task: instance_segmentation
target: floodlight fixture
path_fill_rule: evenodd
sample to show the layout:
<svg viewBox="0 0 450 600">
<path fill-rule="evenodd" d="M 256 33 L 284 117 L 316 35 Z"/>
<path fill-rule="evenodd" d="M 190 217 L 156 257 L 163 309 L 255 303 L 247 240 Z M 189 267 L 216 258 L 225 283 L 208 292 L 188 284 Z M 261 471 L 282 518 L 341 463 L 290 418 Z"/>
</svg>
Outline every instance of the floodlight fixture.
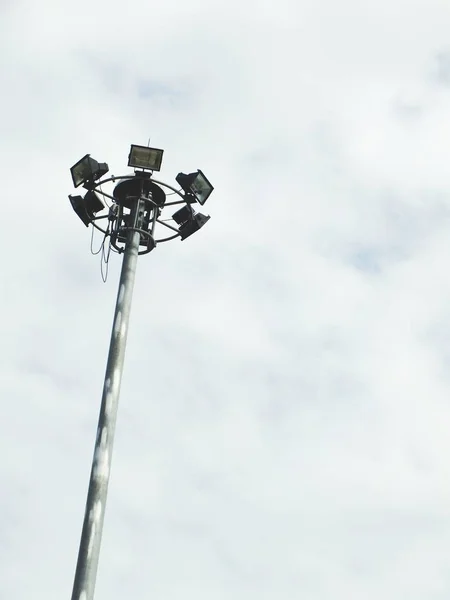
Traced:
<svg viewBox="0 0 450 600">
<path fill-rule="evenodd" d="M 179 225 L 182 225 L 192 219 L 192 218 L 194 214 L 192 207 L 188 204 L 187 204 L 172 215 L 172 219 Z"/>
<path fill-rule="evenodd" d="M 211 217 L 199 213 L 195 213 L 189 203 L 171 216 L 179 225 L 179 231 L 181 239 L 182 241 L 200 229 Z"/>
<path fill-rule="evenodd" d="M 69 195 L 70 202 L 74 211 L 86 226 L 87 228 L 95 216 L 97 212 L 101 211 L 104 207 L 103 203 L 94 191 L 88 191 L 84 198 L 81 196 L 75 196 Z"/>
<path fill-rule="evenodd" d="M 81 159 L 70 169 L 74 185 L 75 188 L 83 184 L 88 187 L 108 172 L 110 167 L 105 163 L 100 163 L 91 157 L 88 153 Z"/>
<path fill-rule="evenodd" d="M 98 163 L 88 153 L 70 169 L 74 187 L 84 186 L 83 195 L 69 195 L 72 208 L 86 227 L 90 225 L 104 235 L 100 248 L 102 263 L 102 275 L 105 282 L 110 250 L 116 250 L 123 257 L 99 415 L 96 439 L 72 594 L 72 600 L 94 600 L 94 594 L 101 544 L 115 429 L 136 270 L 139 255 L 147 254 L 161 243 L 178 238 L 184 240 L 203 227 L 211 217 L 194 212 L 194 203 L 204 204 L 214 188 L 201 170 L 189 174 L 179 173 L 176 179 L 179 185 L 170 185 L 153 179 L 153 171 L 160 171 L 164 150 L 131 144 L 127 165 L 135 170 L 127 175 L 103 177 L 109 170 L 107 163 Z M 113 188 L 109 194 L 101 189 L 103 185 Z M 177 195 L 166 202 L 166 196 Z"/>
<path fill-rule="evenodd" d="M 176 180 L 188 196 L 192 196 L 202 205 L 204 204 L 214 189 L 214 188 L 201 170 L 197 170 L 197 172 L 188 174 L 180 173 L 177 175 Z"/>
<path fill-rule="evenodd" d="M 75 196 L 69 195 L 69 199 L 71 204 L 74 211 L 86 226 L 87 228 L 90 224 L 90 220 L 86 212 L 84 204 L 84 200 L 82 196 Z"/>
<path fill-rule="evenodd" d="M 87 211 L 89 215 L 95 216 L 97 212 L 99 212 L 104 209 L 105 206 L 98 195 L 95 191 L 89 190 L 85 195 L 84 200 Z"/>
<path fill-rule="evenodd" d="M 211 217 L 198 213 L 193 216 L 193 219 L 184 224 L 180 226 L 179 230 L 182 241 L 183 240 L 190 236 L 201 228 Z"/>
<path fill-rule="evenodd" d="M 160 149 L 137 145 L 131 145 L 130 152 L 128 158 L 128 166 L 135 168 L 154 171 L 160 171 L 162 160 L 164 150 Z"/>
</svg>

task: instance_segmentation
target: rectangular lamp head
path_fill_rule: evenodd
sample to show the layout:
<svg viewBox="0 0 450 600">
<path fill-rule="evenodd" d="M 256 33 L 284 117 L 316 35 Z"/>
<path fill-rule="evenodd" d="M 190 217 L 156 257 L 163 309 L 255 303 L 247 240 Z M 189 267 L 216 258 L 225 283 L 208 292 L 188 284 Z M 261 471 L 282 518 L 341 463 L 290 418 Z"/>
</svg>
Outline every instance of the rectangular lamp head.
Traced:
<svg viewBox="0 0 450 600">
<path fill-rule="evenodd" d="M 81 159 L 70 169 L 74 186 L 77 187 L 83 184 L 91 183 L 98 179 L 108 172 L 109 169 L 107 163 L 99 163 L 88 154 Z"/>
<path fill-rule="evenodd" d="M 204 204 L 214 189 L 214 188 L 201 170 L 196 171 L 198 172 L 189 174 L 179 173 L 175 179 L 186 193 L 186 194 L 194 196 L 197 201 L 202 205 Z"/>
<path fill-rule="evenodd" d="M 91 190 L 85 194 L 84 200 L 86 211 L 90 216 L 94 217 L 96 213 L 101 211 L 105 207 L 103 203 L 100 199 L 97 193 Z"/>
<path fill-rule="evenodd" d="M 97 212 L 103 210 L 104 205 L 98 196 L 94 191 L 88 191 L 84 198 L 81 196 L 75 196 L 69 195 L 70 202 L 74 211 L 86 226 L 87 228 L 94 218 Z"/>
<path fill-rule="evenodd" d="M 194 214 L 192 219 L 180 225 L 179 230 L 180 236 L 182 241 L 189 237 L 194 233 L 204 226 L 206 222 L 210 219 L 210 217 L 199 213 Z"/>
<path fill-rule="evenodd" d="M 190 205 L 186 205 L 177 211 L 171 216 L 178 225 L 182 225 L 192 219 L 194 213 Z"/>
<path fill-rule="evenodd" d="M 69 199 L 71 204 L 74 211 L 77 215 L 82 221 L 87 228 L 90 223 L 90 218 L 86 210 L 84 200 L 82 196 L 75 196 L 69 195 Z"/>
<path fill-rule="evenodd" d="M 201 170 L 198 170 L 197 175 L 191 185 L 191 189 L 197 200 L 202 206 L 204 204 L 212 192 L 214 188 Z"/>
<path fill-rule="evenodd" d="M 140 169 L 145 169 L 153 171 L 160 171 L 162 160 L 164 150 L 161 149 L 151 148 L 145 146 L 131 145 L 128 161 L 128 166 Z"/>
</svg>

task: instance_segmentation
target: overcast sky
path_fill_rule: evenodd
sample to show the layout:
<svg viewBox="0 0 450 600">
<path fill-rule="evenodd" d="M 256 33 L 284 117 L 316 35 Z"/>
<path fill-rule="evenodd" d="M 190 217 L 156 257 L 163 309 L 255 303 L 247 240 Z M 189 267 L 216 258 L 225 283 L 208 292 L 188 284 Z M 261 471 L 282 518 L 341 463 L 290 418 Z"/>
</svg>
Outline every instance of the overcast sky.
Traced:
<svg viewBox="0 0 450 600">
<path fill-rule="evenodd" d="M 90 233 L 71 210 L 67 195 L 73 191 L 69 168 L 86 153 L 109 164 L 112 174 L 126 173 L 129 144 L 151 144 L 166 149 L 160 178 L 172 185 L 177 172 L 203 169 L 216 188 L 204 208 L 212 218 L 199 233 L 185 241 L 162 244 L 139 261 L 95 599 L 172 600 L 441 600 L 450 598 L 450 9 L 449 0 L 308 0 L 116 2 L 0 0 L 0 118 L 2 241 L 0 353 L 0 598 L 15 600 L 70 598 L 80 535 L 121 258 L 112 256 L 107 284 L 102 283 L 99 258 L 90 255 Z"/>
</svg>

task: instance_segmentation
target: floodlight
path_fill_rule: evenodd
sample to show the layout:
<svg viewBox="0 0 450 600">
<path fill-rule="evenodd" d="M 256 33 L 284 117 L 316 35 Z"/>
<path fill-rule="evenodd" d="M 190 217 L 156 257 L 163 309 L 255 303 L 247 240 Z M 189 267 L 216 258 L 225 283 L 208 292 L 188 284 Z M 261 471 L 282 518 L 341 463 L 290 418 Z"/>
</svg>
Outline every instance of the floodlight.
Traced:
<svg viewBox="0 0 450 600">
<path fill-rule="evenodd" d="M 136 168 L 147 169 L 153 171 L 159 171 L 161 167 L 163 151 L 165 150 L 136 145 L 131 145 L 128 161 L 128 166 Z"/>
<path fill-rule="evenodd" d="M 198 213 L 195 213 L 190 205 L 186 205 L 171 216 L 180 225 L 179 230 L 182 241 L 200 229 L 211 217 Z"/>
<path fill-rule="evenodd" d="M 70 169 L 74 185 L 75 188 L 83 184 L 91 184 L 109 171 L 108 165 L 105 163 L 99 163 L 88 154 L 81 159 Z"/>
<path fill-rule="evenodd" d="M 129 174 L 117 176 L 103 176 L 109 171 L 107 163 L 99 163 L 87 154 L 70 169 L 75 188 L 83 187 L 76 193 L 81 195 L 69 195 L 71 206 L 86 227 L 92 224 L 91 233 L 96 229 L 103 233 L 103 241 L 100 248 L 102 280 L 106 282 L 108 261 L 111 249 L 123 255 L 122 266 L 114 314 L 113 327 L 104 380 L 102 403 L 100 409 L 97 430 L 103 434 L 96 437 L 90 478 L 72 593 L 72 598 L 92 600 L 96 581 L 103 526 L 102 515 L 106 505 L 109 476 L 109 463 L 113 450 L 114 425 L 116 420 L 126 344 L 138 256 L 150 253 L 161 243 L 176 239 L 185 240 L 205 225 L 211 217 L 195 212 L 195 203 L 204 204 L 214 189 L 201 170 L 189 174 L 179 173 L 176 179 L 178 183 L 170 185 L 153 179 L 154 171 L 160 171 L 164 150 L 131 144 L 128 159 Z M 101 191 L 104 184 L 112 188 L 108 193 Z M 82 369 L 82 361 L 78 365 L 77 370 Z"/>
<path fill-rule="evenodd" d="M 198 213 L 194 215 L 192 220 L 180 226 L 179 231 L 181 236 L 181 240 L 185 239 L 200 229 L 211 217 Z"/>
<path fill-rule="evenodd" d="M 85 225 L 87 228 L 95 216 L 95 214 L 104 208 L 104 205 L 96 193 L 92 191 L 88 191 L 84 198 L 81 196 L 74 196 L 68 195 L 73 209 Z"/>
<path fill-rule="evenodd" d="M 212 192 L 214 188 L 201 170 L 196 171 L 198 172 L 188 174 L 180 173 L 177 175 L 176 180 L 185 192 L 186 194 L 191 195 L 202 205 L 204 204 Z"/>
<path fill-rule="evenodd" d="M 183 224 L 188 222 L 193 216 L 193 210 L 190 205 L 187 205 L 182 208 L 172 215 L 172 217 L 178 225 L 183 225 Z"/>
<path fill-rule="evenodd" d="M 96 213 L 104 209 L 104 204 L 100 199 L 97 193 L 91 190 L 86 193 L 84 199 L 86 210 L 90 215 L 95 216 Z"/>
</svg>

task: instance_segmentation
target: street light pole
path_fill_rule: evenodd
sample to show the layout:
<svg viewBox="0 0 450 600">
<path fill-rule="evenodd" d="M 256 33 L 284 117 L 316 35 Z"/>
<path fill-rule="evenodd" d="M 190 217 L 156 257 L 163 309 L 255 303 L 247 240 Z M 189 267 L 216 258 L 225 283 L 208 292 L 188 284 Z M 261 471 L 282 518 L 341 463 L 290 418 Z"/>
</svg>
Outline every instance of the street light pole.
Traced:
<svg viewBox="0 0 450 600">
<path fill-rule="evenodd" d="M 135 168 L 134 174 L 116 177 L 103 178 L 109 171 L 108 165 L 97 161 L 87 154 L 70 169 L 75 189 L 82 186 L 88 190 L 84 197 L 77 195 L 68 195 L 74 211 L 87 228 L 90 224 L 104 235 L 102 249 L 108 244 L 107 261 L 110 249 L 124 254 L 116 303 L 93 458 L 81 537 L 71 600 L 93 600 L 98 566 L 111 463 L 120 389 L 137 261 L 139 255 L 148 254 L 159 244 L 177 238 L 184 240 L 204 226 L 210 217 L 195 212 L 191 205 L 196 202 L 203 205 L 214 189 L 201 170 L 189 174 L 179 173 L 176 179 L 182 190 L 152 178 L 153 171 L 160 171 L 163 149 L 132 145 L 127 166 Z M 175 205 L 184 205 L 168 219 L 160 217 L 164 210 Z M 103 185 L 115 183 L 113 195 L 104 191 Z M 109 215 L 98 215 L 105 207 L 103 200 L 109 205 Z M 174 200 L 167 202 L 165 188 L 168 194 L 175 196 Z M 162 238 L 156 232 L 166 230 Z M 108 219 L 102 228 L 102 219 Z"/>
<path fill-rule="evenodd" d="M 139 250 L 140 233 L 134 229 L 139 228 L 139 205 L 141 201 L 137 199 L 131 213 L 134 224 L 128 233 L 123 259 L 113 323 L 96 439 L 82 531 L 72 595 L 72 600 L 93 600 L 94 594 L 108 487 L 121 380 L 122 376 L 133 290 Z"/>
</svg>

